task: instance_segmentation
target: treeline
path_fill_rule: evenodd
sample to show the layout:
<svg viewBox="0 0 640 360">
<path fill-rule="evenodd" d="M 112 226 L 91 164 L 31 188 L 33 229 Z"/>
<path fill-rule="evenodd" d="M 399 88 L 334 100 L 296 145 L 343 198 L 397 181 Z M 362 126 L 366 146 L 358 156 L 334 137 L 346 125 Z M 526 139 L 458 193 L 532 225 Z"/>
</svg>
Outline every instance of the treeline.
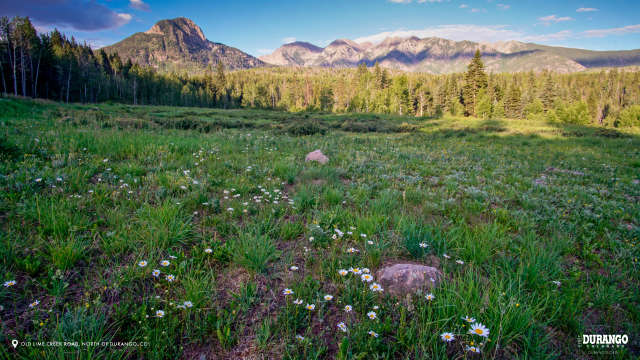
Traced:
<svg viewBox="0 0 640 360">
<path fill-rule="evenodd" d="M 551 73 L 486 74 L 478 52 L 464 74 L 434 75 L 392 71 L 376 66 L 369 68 L 362 64 L 356 69 L 262 68 L 226 73 L 221 64 L 199 76 L 192 77 L 175 73 L 161 74 L 148 67 L 143 67 L 101 50 L 94 51 L 86 44 L 81 44 L 55 30 L 49 33 L 38 34 L 28 18 L 0 18 L 0 70 L 3 93 L 29 97 L 37 97 L 66 102 L 92 103 L 109 101 L 149 105 L 192 106 L 228 108 L 249 107 L 290 111 L 365 112 L 437 117 L 447 114 L 458 116 L 476 116 L 482 118 L 518 118 L 542 116 L 554 121 L 609 126 L 623 126 L 640 125 L 640 73 L 615 70 L 564 75 Z"/>
</svg>

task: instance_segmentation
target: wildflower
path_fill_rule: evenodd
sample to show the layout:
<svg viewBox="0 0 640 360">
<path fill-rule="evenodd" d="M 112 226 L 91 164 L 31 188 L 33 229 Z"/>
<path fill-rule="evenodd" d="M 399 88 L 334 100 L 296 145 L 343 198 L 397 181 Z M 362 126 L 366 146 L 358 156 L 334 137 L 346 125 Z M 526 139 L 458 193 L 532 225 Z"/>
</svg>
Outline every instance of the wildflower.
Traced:
<svg viewBox="0 0 640 360">
<path fill-rule="evenodd" d="M 156 313 L 156 317 L 162 318 L 163 316 L 164 318 L 165 312 L 162 310 L 157 310 Z"/>
<path fill-rule="evenodd" d="M 432 301 L 435 298 L 433 294 L 430 293 L 425 296 L 425 297 L 428 301 Z"/>
<path fill-rule="evenodd" d="M 190 308 L 194 305 L 193 304 L 191 301 L 185 301 L 183 304 L 185 307 Z"/>
<path fill-rule="evenodd" d="M 344 269 L 341 269 L 338 271 L 339 275 L 344 276 L 346 276 L 348 273 L 348 271 Z"/>
<path fill-rule="evenodd" d="M 294 294 L 293 290 L 289 289 L 290 288 L 285 288 L 282 293 L 284 293 L 282 294 L 286 296 L 289 295 Z"/>
<path fill-rule="evenodd" d="M 346 312 L 350 312 L 352 311 L 352 307 L 351 305 L 347 305 L 344 307 L 344 311 Z"/>
<path fill-rule="evenodd" d="M 467 321 L 465 322 L 471 323 L 475 322 L 475 319 L 471 317 L 467 316 L 463 317 L 462 316 L 462 320 Z"/>
<path fill-rule="evenodd" d="M 171 259 L 175 259 L 178 257 L 171 255 L 169 255 L 169 258 Z"/>
<path fill-rule="evenodd" d="M 383 288 L 378 283 L 374 283 L 370 285 L 370 289 L 375 292 L 382 292 L 383 290 Z"/>
<path fill-rule="evenodd" d="M 445 253 L 443 255 L 444 258 L 448 259 L 452 258 L 450 256 Z"/>
<path fill-rule="evenodd" d="M 210 248 L 206 248 L 204 251 L 205 253 L 210 254 L 214 251 Z"/>
<path fill-rule="evenodd" d="M 366 238 L 368 236 L 366 234 L 362 233 L 359 235 L 363 238 Z"/>
<path fill-rule="evenodd" d="M 489 333 L 489 329 L 484 326 L 483 324 L 479 323 L 473 323 L 470 328 L 469 333 L 478 335 L 484 337 L 488 337 Z"/>
<path fill-rule="evenodd" d="M 16 283 L 16 281 L 14 280 L 11 280 L 4 282 L 4 287 L 10 287 L 15 285 Z"/>
<path fill-rule="evenodd" d="M 419 247 L 422 248 L 427 248 L 428 246 L 428 244 L 423 242 L 421 242 L 420 244 L 419 242 Z"/>
<path fill-rule="evenodd" d="M 373 311 L 371 311 L 367 313 L 367 315 L 371 320 L 375 320 L 377 318 L 377 314 Z"/>
<path fill-rule="evenodd" d="M 178 304 L 180 305 L 176 305 L 176 308 L 180 309 L 184 309 L 182 310 L 186 309 L 186 306 L 182 304 Z"/>
<path fill-rule="evenodd" d="M 460 264 L 461 265 L 465 264 L 463 263 L 465 262 L 459 259 L 455 261 L 457 262 L 456 263 Z"/>
<path fill-rule="evenodd" d="M 28 307 L 32 308 L 36 307 L 40 302 L 38 301 L 40 300 L 36 300 L 28 305 L 30 306 Z"/>
<path fill-rule="evenodd" d="M 373 307 L 374 310 L 378 310 L 379 308 L 380 307 L 376 305 L 374 306 Z"/>
<path fill-rule="evenodd" d="M 368 333 L 369 335 L 375 337 L 376 339 L 379 335 L 375 332 L 372 330 L 371 329 Z"/>
<path fill-rule="evenodd" d="M 300 299 L 297 299 L 292 302 L 297 305 L 300 305 L 304 302 Z"/>
<path fill-rule="evenodd" d="M 373 278 L 370 274 L 365 274 L 361 275 L 361 280 L 365 282 L 370 282 L 374 279 Z"/>
<path fill-rule="evenodd" d="M 157 277 L 159 277 L 160 273 L 160 270 L 158 269 L 154 269 L 152 272 L 152 276 Z"/>
<path fill-rule="evenodd" d="M 166 267 L 170 265 L 170 262 L 167 260 L 162 260 L 160 263 L 161 266 Z"/>
<path fill-rule="evenodd" d="M 478 347 L 474 346 L 468 346 L 467 345 L 466 350 L 469 351 L 476 353 L 480 353 L 480 349 Z"/>
<path fill-rule="evenodd" d="M 170 274 L 169 275 L 165 275 L 167 276 L 165 277 L 168 282 L 173 282 L 175 280 L 175 276 Z"/>
<path fill-rule="evenodd" d="M 373 241 L 369 240 L 366 242 L 370 245 L 373 245 L 375 243 Z"/>
<path fill-rule="evenodd" d="M 343 323 L 345 322 L 341 322 L 337 324 L 337 327 L 343 332 L 347 332 L 347 328 L 345 324 Z"/>
<path fill-rule="evenodd" d="M 227 208 L 228 213 L 229 212 L 233 212 L 234 210 L 234 209 L 230 207 L 231 208 Z"/>
<path fill-rule="evenodd" d="M 354 274 L 361 274 L 361 272 L 362 272 L 360 268 L 350 268 L 349 271 L 350 271 Z"/>
<path fill-rule="evenodd" d="M 315 304 L 307 304 L 306 307 L 307 310 L 311 311 L 315 309 Z"/>
<path fill-rule="evenodd" d="M 37 182 L 41 182 L 42 180 L 42 178 L 36 178 L 35 181 Z"/>
<path fill-rule="evenodd" d="M 561 284 L 561 282 L 559 281 L 552 281 L 555 285 L 559 287 Z"/>
<path fill-rule="evenodd" d="M 143 260 L 141 261 L 139 261 L 138 264 L 139 267 L 146 267 L 147 265 L 147 261 Z"/>
<path fill-rule="evenodd" d="M 325 301 L 331 301 L 333 298 L 333 296 L 328 294 L 324 296 Z"/>
<path fill-rule="evenodd" d="M 351 254 L 359 252 L 360 251 L 352 247 L 348 249 L 347 248 L 347 253 L 351 253 Z"/>
<path fill-rule="evenodd" d="M 370 269 L 366 268 L 364 268 L 361 270 L 363 271 L 361 272 L 366 274 L 370 273 Z"/>
<path fill-rule="evenodd" d="M 449 332 L 446 332 L 441 334 L 441 339 L 446 342 L 450 342 L 455 340 L 455 335 Z"/>
<path fill-rule="evenodd" d="M 305 338 L 304 337 L 300 335 L 296 335 L 296 339 L 300 341 L 303 341 Z"/>
<path fill-rule="evenodd" d="M 299 267 L 294 265 L 295 266 L 291 266 L 290 269 L 292 271 L 296 271 L 300 268 Z"/>
</svg>

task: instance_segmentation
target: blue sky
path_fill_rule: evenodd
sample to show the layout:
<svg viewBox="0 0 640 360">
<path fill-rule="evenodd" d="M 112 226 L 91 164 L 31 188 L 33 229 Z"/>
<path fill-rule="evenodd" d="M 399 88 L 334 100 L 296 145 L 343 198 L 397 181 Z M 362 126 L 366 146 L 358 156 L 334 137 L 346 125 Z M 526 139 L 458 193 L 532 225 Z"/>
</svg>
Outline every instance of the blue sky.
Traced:
<svg viewBox="0 0 640 360">
<path fill-rule="evenodd" d="M 554 45 L 600 50 L 640 49 L 640 0 L 611 0 L 607 1 L 585 0 L 530 1 L 526 0 L 325 0 L 318 1 L 292 0 L 277 1 L 271 0 L 184 1 L 148 0 L 3 0 L 0 6 L 0 15 L 29 15 L 40 30 L 48 30 L 57 27 L 80 40 L 98 47 L 114 43 L 136 32 L 148 30 L 157 20 L 182 16 L 190 18 L 200 25 L 208 39 L 230 45 L 256 56 L 270 52 L 284 43 L 295 40 L 307 41 L 323 47 L 336 38 L 347 38 L 359 41 L 379 41 L 388 36 L 437 36 L 457 40 L 489 41 L 518 40 Z"/>
</svg>

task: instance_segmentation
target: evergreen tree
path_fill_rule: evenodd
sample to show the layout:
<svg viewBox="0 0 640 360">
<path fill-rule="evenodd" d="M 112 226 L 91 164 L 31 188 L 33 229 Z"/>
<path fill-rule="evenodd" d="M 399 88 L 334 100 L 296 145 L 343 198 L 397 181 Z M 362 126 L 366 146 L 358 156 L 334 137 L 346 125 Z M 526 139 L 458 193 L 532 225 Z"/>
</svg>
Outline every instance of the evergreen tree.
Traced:
<svg viewBox="0 0 640 360">
<path fill-rule="evenodd" d="M 463 97 L 465 108 L 465 115 L 475 115 L 475 108 L 478 94 L 481 89 L 486 89 L 488 84 L 487 76 L 484 70 L 484 65 L 481 59 L 481 55 L 479 50 L 476 50 L 475 54 L 468 67 L 468 69 L 465 75 L 465 84 L 463 90 Z"/>
</svg>

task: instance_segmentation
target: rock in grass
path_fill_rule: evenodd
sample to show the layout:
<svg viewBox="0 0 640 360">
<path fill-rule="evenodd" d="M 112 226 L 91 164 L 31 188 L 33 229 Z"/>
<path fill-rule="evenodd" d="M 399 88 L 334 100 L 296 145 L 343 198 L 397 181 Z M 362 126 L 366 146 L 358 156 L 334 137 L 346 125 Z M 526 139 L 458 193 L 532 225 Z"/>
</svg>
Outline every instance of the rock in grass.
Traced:
<svg viewBox="0 0 640 360">
<path fill-rule="evenodd" d="M 320 149 L 314 151 L 307 154 L 305 160 L 306 161 L 316 161 L 322 164 L 326 164 L 329 160 L 329 158 L 322 153 Z"/>
<path fill-rule="evenodd" d="M 376 277 L 383 287 L 385 291 L 393 295 L 404 295 L 414 293 L 423 290 L 427 290 L 436 286 L 441 282 L 443 276 L 441 272 L 436 268 L 428 266 L 413 264 L 393 264 L 395 265 L 385 267 L 379 270 Z"/>
</svg>

